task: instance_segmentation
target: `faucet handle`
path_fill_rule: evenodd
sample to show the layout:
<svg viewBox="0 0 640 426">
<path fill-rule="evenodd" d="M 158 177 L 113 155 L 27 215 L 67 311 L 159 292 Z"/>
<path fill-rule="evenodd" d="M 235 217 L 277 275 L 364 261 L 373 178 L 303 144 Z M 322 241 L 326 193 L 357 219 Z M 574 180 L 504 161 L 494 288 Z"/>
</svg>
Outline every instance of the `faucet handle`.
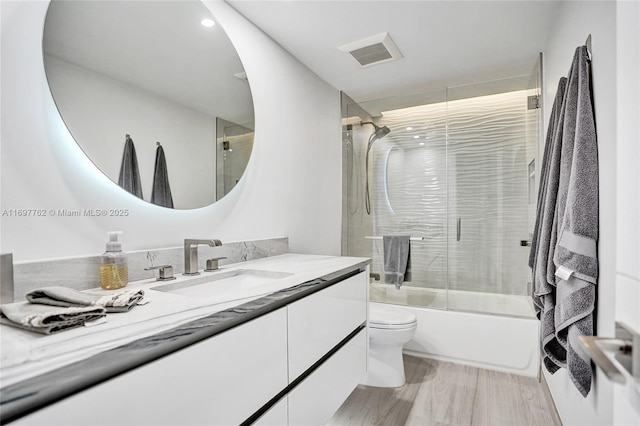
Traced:
<svg viewBox="0 0 640 426">
<path fill-rule="evenodd" d="M 173 274 L 173 269 L 172 265 L 161 265 L 157 266 L 154 266 L 145 268 L 145 270 L 153 270 L 158 269 L 159 271 L 159 277 L 155 280 L 159 281 L 163 281 L 176 279 L 176 278 Z"/>
<path fill-rule="evenodd" d="M 208 259 L 207 258 L 205 271 L 211 272 L 219 269 L 218 261 L 224 259 L 228 258 L 226 257 L 217 257 L 215 258 Z"/>
</svg>

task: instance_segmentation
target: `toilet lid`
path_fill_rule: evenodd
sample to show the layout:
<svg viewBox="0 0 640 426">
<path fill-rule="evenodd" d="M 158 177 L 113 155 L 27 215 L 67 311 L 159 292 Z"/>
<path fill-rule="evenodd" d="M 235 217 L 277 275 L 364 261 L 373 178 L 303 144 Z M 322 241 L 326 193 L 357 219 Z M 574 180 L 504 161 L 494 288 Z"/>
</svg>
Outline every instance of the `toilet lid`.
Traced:
<svg viewBox="0 0 640 426">
<path fill-rule="evenodd" d="M 410 327 L 417 322 L 416 316 L 409 311 L 396 308 L 392 308 L 370 305 L 369 310 L 369 325 L 375 328 Z"/>
</svg>

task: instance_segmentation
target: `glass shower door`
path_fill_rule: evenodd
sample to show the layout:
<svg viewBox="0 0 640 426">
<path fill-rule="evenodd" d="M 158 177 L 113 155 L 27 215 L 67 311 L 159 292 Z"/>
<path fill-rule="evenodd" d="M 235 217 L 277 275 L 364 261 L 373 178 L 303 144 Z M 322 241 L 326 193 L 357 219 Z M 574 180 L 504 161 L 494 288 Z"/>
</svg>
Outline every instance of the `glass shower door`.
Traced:
<svg viewBox="0 0 640 426">
<path fill-rule="evenodd" d="M 409 274 L 400 291 L 389 285 L 380 288 L 372 287 L 371 297 L 397 304 L 427 307 L 433 309 L 446 309 L 447 272 L 446 231 L 446 201 L 447 197 L 446 164 L 446 90 L 440 89 L 412 96 L 411 102 L 394 102 L 381 111 L 376 120 L 379 125 L 387 125 L 391 132 L 373 146 L 371 160 L 372 172 L 372 214 L 374 235 L 405 235 L 410 237 L 410 249 Z M 384 247 L 381 240 L 373 240 L 374 256 L 372 266 L 383 271 Z"/>
<path fill-rule="evenodd" d="M 538 165 L 536 159 L 540 128 L 540 109 L 528 109 L 540 91 L 540 73 L 526 76 L 383 99 L 358 104 L 344 96 L 343 109 L 343 255 L 372 257 L 370 297 L 372 301 L 431 308 L 528 317 L 533 315 L 527 284 L 530 280 L 527 241 L 533 228 L 536 199 Z M 384 250 L 382 240 L 383 235 L 407 235 L 411 237 L 410 277 L 399 290 L 382 282 Z M 375 128 L 367 121 L 390 130 L 370 145 L 368 179 L 366 166 L 367 150 Z M 365 189 L 370 188 L 370 214 L 365 209 Z"/>
<path fill-rule="evenodd" d="M 216 155 L 216 192 L 218 201 L 232 190 L 241 178 L 247 166 L 253 146 L 254 134 L 254 130 L 247 126 L 240 125 L 218 118 L 216 124 L 217 128 Z"/>
<path fill-rule="evenodd" d="M 448 89 L 448 148 L 447 152 L 448 200 L 447 224 L 448 234 L 448 282 L 447 305 L 450 310 L 519 315 L 517 308 L 512 312 L 505 312 L 505 295 L 526 296 L 530 272 L 527 264 L 529 248 L 520 244 L 529 236 L 530 170 L 532 161 L 535 170 L 535 150 L 532 158 L 531 144 L 537 140 L 537 129 L 532 124 L 528 101 L 534 90 L 520 90 L 496 94 L 492 88 L 509 86 L 508 80 L 470 86 L 461 86 Z M 527 87 L 514 78 L 513 86 Z"/>
</svg>

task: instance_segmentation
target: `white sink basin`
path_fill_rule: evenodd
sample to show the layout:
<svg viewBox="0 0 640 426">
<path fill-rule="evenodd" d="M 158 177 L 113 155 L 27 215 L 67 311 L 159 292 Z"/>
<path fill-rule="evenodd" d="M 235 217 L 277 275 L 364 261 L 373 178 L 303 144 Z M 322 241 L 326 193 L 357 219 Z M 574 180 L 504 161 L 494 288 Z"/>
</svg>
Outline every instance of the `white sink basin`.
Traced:
<svg viewBox="0 0 640 426">
<path fill-rule="evenodd" d="M 260 295 L 270 291 L 274 287 L 269 285 L 282 278 L 293 275 L 292 273 L 249 269 L 238 269 L 225 272 L 207 273 L 193 279 L 155 286 L 150 288 L 152 290 L 171 293 L 199 299 L 215 299 L 227 301 L 245 298 Z"/>
</svg>

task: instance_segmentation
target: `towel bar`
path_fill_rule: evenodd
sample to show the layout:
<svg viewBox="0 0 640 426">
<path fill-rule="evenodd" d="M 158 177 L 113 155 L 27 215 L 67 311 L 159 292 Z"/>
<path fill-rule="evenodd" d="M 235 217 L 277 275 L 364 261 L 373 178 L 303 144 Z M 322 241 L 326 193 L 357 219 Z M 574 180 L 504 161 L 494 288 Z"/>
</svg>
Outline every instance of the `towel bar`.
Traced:
<svg viewBox="0 0 640 426">
<path fill-rule="evenodd" d="M 410 241 L 423 241 L 427 239 L 426 237 L 409 237 Z M 381 236 L 365 236 L 366 239 L 382 240 L 384 238 Z"/>
</svg>

